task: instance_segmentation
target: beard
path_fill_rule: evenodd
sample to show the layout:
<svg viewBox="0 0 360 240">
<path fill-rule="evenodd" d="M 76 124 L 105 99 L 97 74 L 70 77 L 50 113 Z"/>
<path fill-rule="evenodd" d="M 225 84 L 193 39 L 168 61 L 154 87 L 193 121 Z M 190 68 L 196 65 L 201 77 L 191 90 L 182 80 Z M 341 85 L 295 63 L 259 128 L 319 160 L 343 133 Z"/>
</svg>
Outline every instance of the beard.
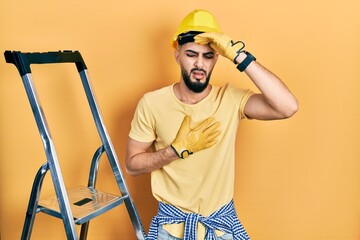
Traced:
<svg viewBox="0 0 360 240">
<path fill-rule="evenodd" d="M 203 69 L 195 68 L 190 71 L 190 74 L 188 74 L 186 70 L 182 67 L 181 66 L 181 71 L 182 77 L 188 89 L 196 93 L 200 93 L 204 91 L 207 87 L 209 83 L 212 71 L 207 74 Z M 206 81 L 203 83 L 197 80 L 193 81 L 190 78 L 190 76 L 193 71 L 202 71 L 204 74 L 206 78 Z"/>
</svg>

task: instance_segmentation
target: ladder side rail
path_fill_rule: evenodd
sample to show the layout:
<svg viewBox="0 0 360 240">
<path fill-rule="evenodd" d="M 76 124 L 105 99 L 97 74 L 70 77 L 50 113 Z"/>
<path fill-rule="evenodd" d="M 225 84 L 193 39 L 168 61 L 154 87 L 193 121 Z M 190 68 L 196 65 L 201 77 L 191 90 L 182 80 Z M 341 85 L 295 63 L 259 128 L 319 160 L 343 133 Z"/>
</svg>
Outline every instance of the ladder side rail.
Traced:
<svg viewBox="0 0 360 240">
<path fill-rule="evenodd" d="M 115 176 L 118 186 L 119 185 L 121 193 L 123 196 L 128 194 L 127 188 L 120 168 L 119 162 L 117 158 L 109 136 L 101 115 L 100 110 L 96 101 L 95 96 L 93 92 L 90 84 L 89 77 L 87 70 L 79 72 L 84 88 L 90 107 L 97 129 L 106 152 L 108 157 L 113 171 L 116 175 Z"/>
<path fill-rule="evenodd" d="M 71 209 L 60 167 L 55 148 L 51 138 L 50 131 L 47 126 L 46 119 L 36 93 L 35 86 L 32 79 L 31 73 L 30 64 L 35 63 L 35 64 L 50 63 L 75 62 L 78 70 L 86 69 L 86 66 L 79 52 L 75 52 L 67 51 L 63 52 L 31 53 L 24 53 L 17 51 L 5 51 L 4 55 L 7 63 L 13 63 L 17 68 L 22 78 L 25 89 L 34 115 L 41 137 L 44 147 L 50 170 L 62 217 L 66 233 L 68 239 L 78 239 Z"/>
<path fill-rule="evenodd" d="M 96 126 L 110 163 L 113 172 L 117 183 L 121 192 L 122 196 L 129 196 L 124 201 L 126 206 L 129 213 L 130 218 L 132 222 L 138 239 L 145 239 L 145 233 L 137 211 L 128 191 L 125 180 L 120 167 L 119 162 L 110 138 L 104 123 L 94 94 L 90 83 L 88 71 L 85 69 L 79 72 L 83 85 L 90 107 Z"/>
<path fill-rule="evenodd" d="M 51 136 L 50 131 L 47 125 L 46 119 L 39 101 L 32 78 L 31 73 L 29 73 L 22 76 L 24 86 L 27 93 L 40 134 L 43 144 L 46 155 L 47 160 L 49 164 L 50 172 L 52 177 L 53 183 L 57 197 L 65 229 L 68 239 L 78 239 L 77 235 L 74 221 L 70 206 L 70 205 L 62 175 L 58 158 L 56 152 Z"/>
<path fill-rule="evenodd" d="M 43 181 L 46 174 L 49 169 L 49 166 L 48 161 L 41 166 L 36 175 L 34 180 L 32 189 L 29 201 L 27 210 L 23 229 L 22 233 L 21 240 L 29 240 L 31 236 L 32 231 L 35 218 L 36 214 L 38 211 L 38 203 L 41 191 Z"/>
<path fill-rule="evenodd" d="M 145 240 L 146 238 L 146 234 L 138 213 L 136 207 L 133 202 L 129 195 L 129 197 L 125 199 L 124 198 L 124 202 L 126 207 L 129 214 L 129 216 L 134 227 L 135 233 L 137 237 L 138 240 Z"/>
</svg>

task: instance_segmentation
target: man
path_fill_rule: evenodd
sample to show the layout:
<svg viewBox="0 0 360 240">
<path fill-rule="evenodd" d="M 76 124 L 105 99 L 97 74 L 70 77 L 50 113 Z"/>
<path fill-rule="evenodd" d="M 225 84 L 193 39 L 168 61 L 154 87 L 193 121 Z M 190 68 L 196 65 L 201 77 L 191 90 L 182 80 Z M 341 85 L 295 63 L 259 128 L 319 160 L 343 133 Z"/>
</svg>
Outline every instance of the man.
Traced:
<svg viewBox="0 0 360 240">
<path fill-rule="evenodd" d="M 132 122 L 127 149 L 126 164 L 127 172 L 132 175 L 151 173 L 151 183 L 153 195 L 159 202 L 159 211 L 152 221 L 148 239 L 249 239 L 235 212 L 233 201 L 235 150 L 235 141 L 238 124 L 243 119 L 271 120 L 288 118 L 296 112 L 298 107 L 296 99 L 280 79 L 256 61 L 255 57 L 244 50 L 243 42 L 235 42 L 221 31 L 213 15 L 206 10 L 195 10 L 184 18 L 174 36 L 173 42 L 175 60 L 180 66 L 181 74 L 179 82 L 144 95 L 138 105 Z M 219 54 L 231 60 L 241 72 L 245 72 L 261 92 L 256 94 L 249 90 L 238 89 L 226 84 L 222 86 L 213 86 L 209 83 L 212 71 L 217 61 Z"/>
</svg>

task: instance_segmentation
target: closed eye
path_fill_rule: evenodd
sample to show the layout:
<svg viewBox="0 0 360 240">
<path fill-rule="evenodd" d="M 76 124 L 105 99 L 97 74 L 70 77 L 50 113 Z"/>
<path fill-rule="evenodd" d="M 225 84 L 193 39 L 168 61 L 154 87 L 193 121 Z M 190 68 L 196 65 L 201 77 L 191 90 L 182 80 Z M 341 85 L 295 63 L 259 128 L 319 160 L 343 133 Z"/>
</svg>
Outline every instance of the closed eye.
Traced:
<svg viewBox="0 0 360 240">
<path fill-rule="evenodd" d="M 206 53 L 204 54 L 205 58 L 210 59 L 214 58 L 215 54 L 212 52 L 208 52 L 210 53 Z"/>
<path fill-rule="evenodd" d="M 185 54 L 189 57 L 196 57 L 198 55 L 195 54 L 189 53 Z"/>
<path fill-rule="evenodd" d="M 186 56 L 191 57 L 196 57 L 200 54 L 198 52 L 191 50 L 186 50 L 185 53 L 186 51 Z M 214 58 L 215 54 L 214 52 L 205 52 L 207 53 L 203 53 L 203 56 L 208 59 L 210 59 Z"/>
<path fill-rule="evenodd" d="M 190 50 L 186 50 L 186 55 L 189 57 L 194 57 L 198 56 L 198 53 L 194 51 Z"/>
</svg>

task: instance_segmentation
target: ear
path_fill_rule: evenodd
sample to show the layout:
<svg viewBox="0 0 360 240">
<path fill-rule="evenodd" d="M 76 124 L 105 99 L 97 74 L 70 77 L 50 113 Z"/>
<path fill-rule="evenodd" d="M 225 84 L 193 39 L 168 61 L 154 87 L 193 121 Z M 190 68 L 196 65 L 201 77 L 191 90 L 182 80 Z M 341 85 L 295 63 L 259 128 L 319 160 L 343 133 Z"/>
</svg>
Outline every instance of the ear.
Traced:
<svg viewBox="0 0 360 240">
<path fill-rule="evenodd" d="M 174 52 L 174 56 L 177 63 L 179 64 L 180 60 L 179 59 L 180 51 L 179 53 L 179 48 L 177 48 Z"/>
</svg>

